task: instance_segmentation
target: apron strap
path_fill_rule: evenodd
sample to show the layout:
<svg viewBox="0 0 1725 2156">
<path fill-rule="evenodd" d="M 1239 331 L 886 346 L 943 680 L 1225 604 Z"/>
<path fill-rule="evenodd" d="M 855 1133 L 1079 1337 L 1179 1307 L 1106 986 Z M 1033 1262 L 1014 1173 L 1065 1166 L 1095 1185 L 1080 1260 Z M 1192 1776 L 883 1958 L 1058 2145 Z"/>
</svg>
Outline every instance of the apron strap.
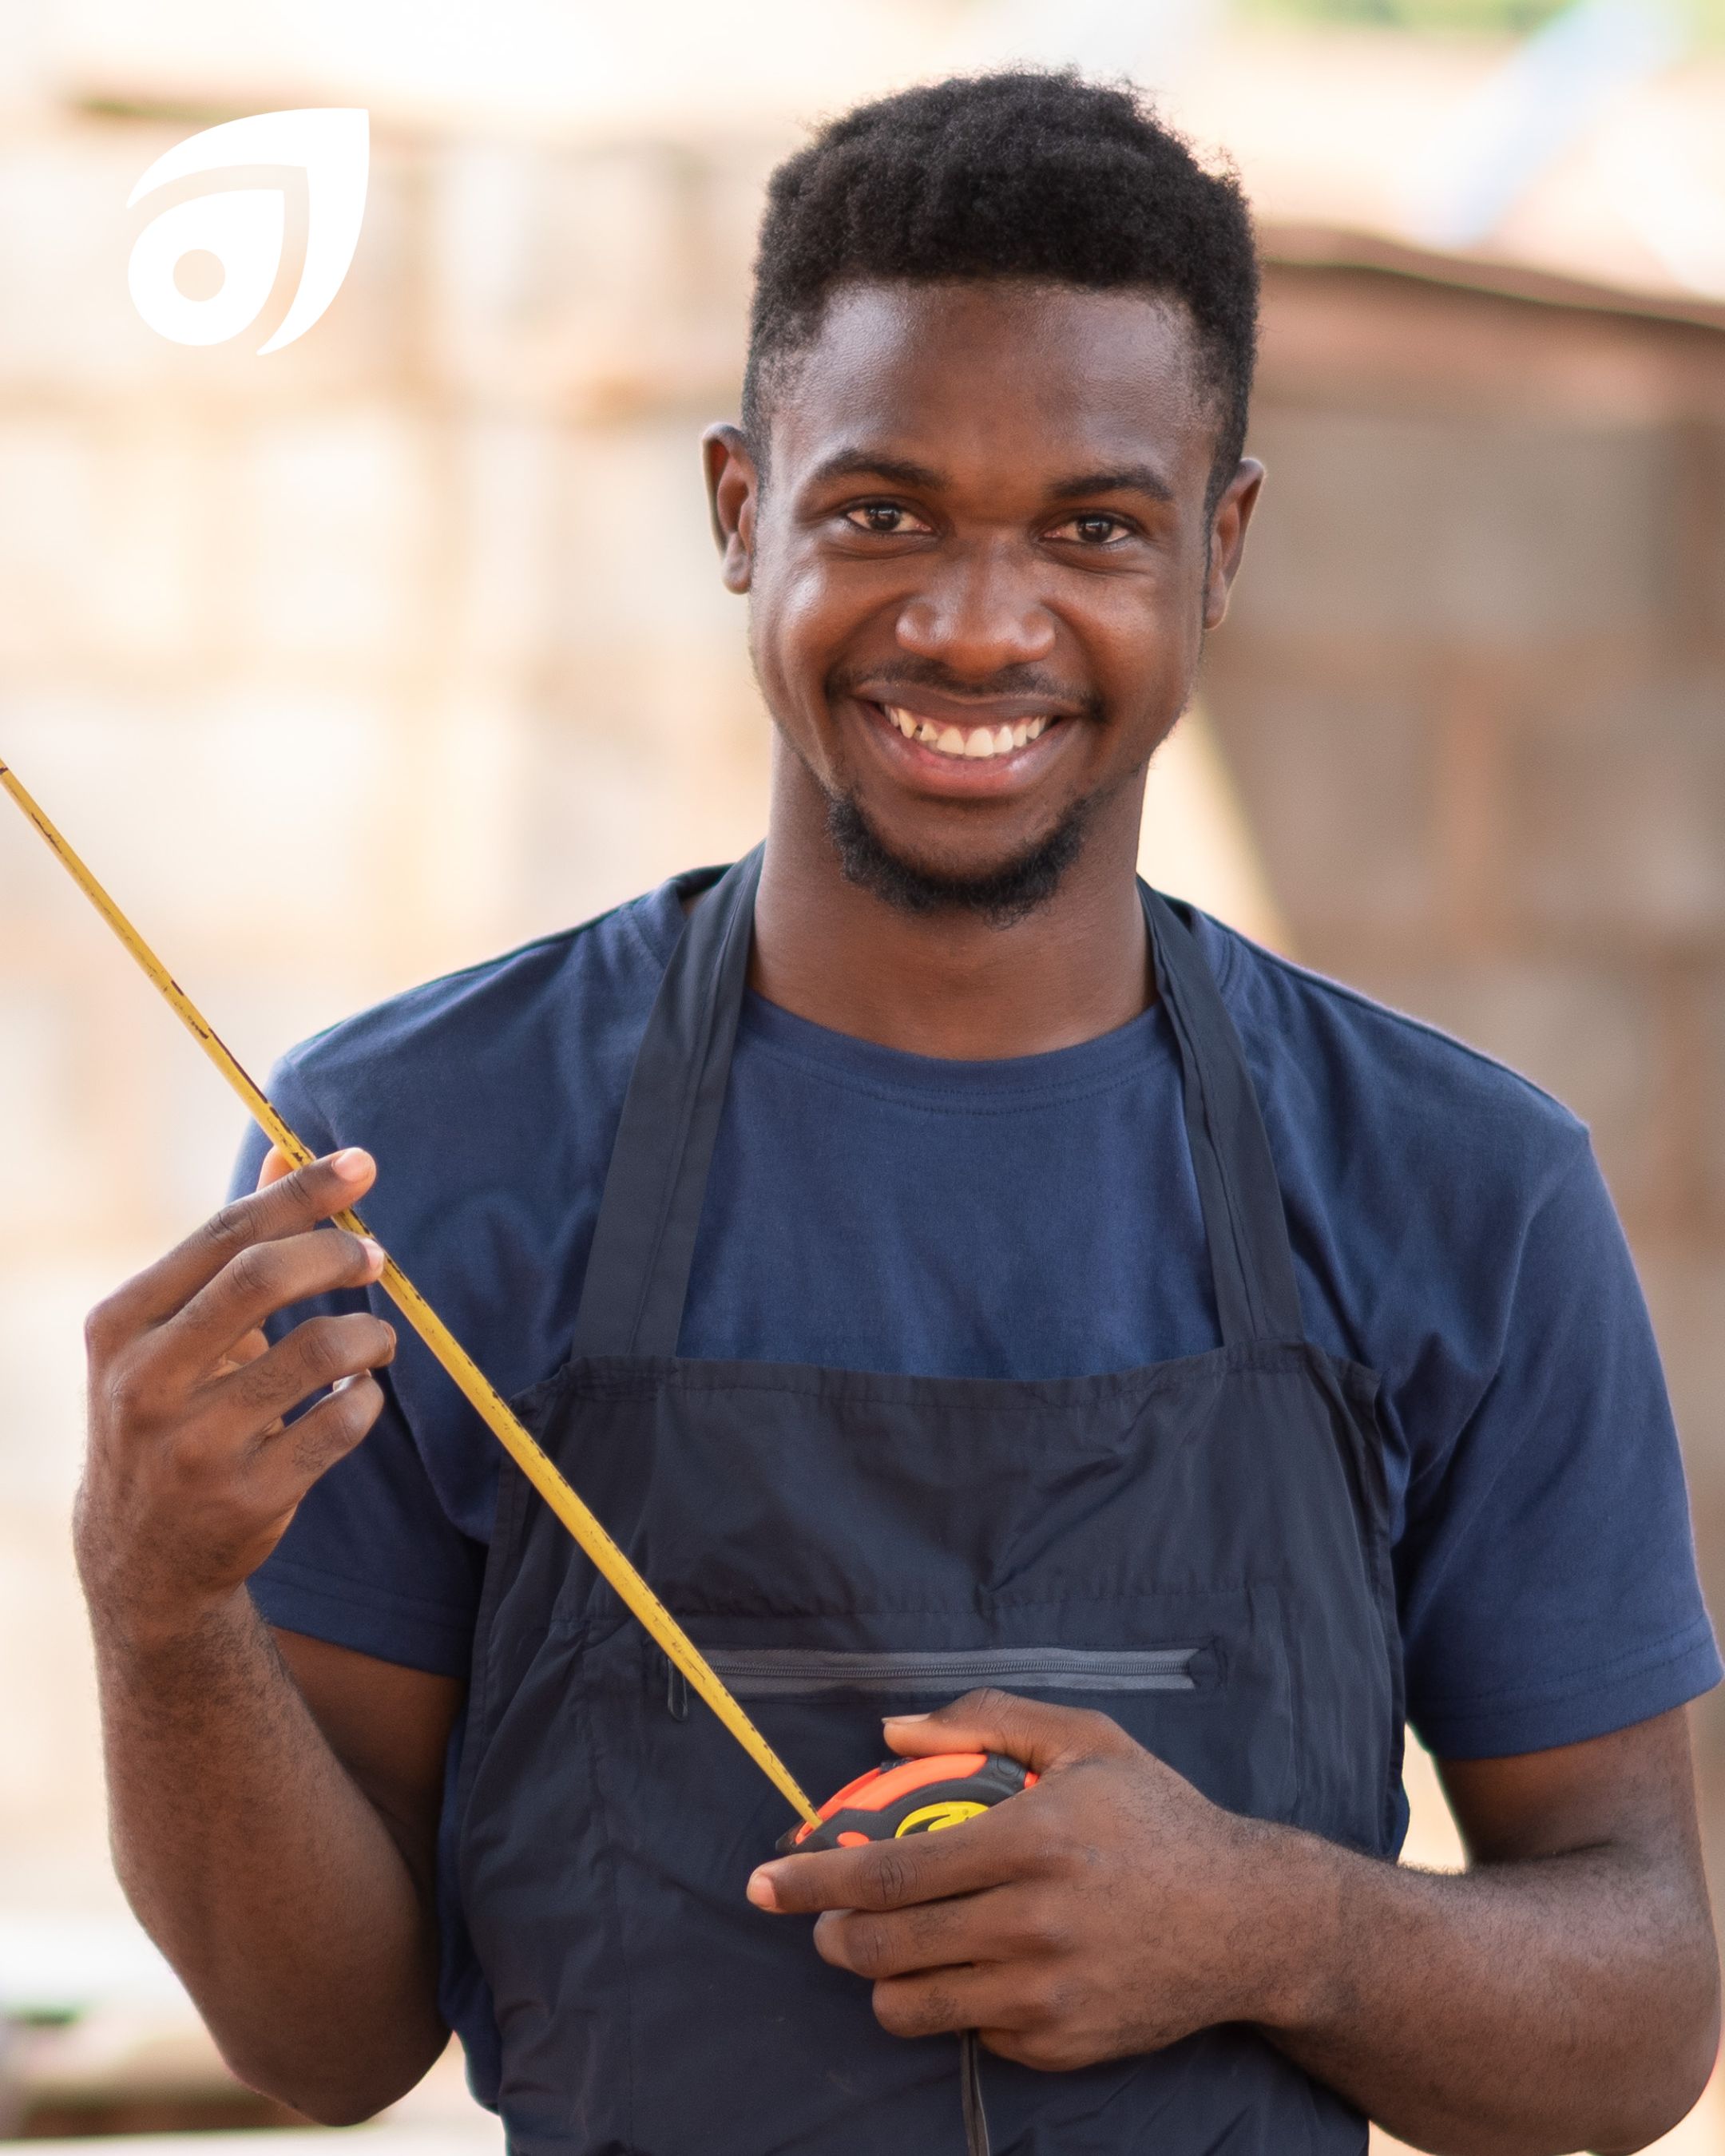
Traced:
<svg viewBox="0 0 1725 2156">
<path fill-rule="evenodd" d="M 572 1346 L 574 1356 L 675 1357 L 747 977 L 762 849 L 758 847 L 722 875 L 686 921 L 658 993 L 627 1091 L 583 1286 Z M 1237 1033 L 1194 935 L 1163 897 L 1140 884 L 1160 990 L 1175 1034 L 1182 1066 L 1186 1124 L 1210 1255 L 1217 1310 L 1224 1345 L 1301 1338 L 1303 1331 L 1285 1213 L 1264 1127 Z"/>
<path fill-rule="evenodd" d="M 571 1352 L 576 1356 L 675 1356 L 710 1164 L 720 1121 L 751 951 L 754 901 L 764 850 L 758 846 L 723 875 L 686 920 L 658 993 L 628 1088 L 583 1281 Z"/>
<path fill-rule="evenodd" d="M 1197 940 L 1166 899 L 1141 882 L 1140 888 L 1156 963 L 1158 984 L 1177 1039 L 1183 1072 L 1186 1126 L 1208 1240 L 1219 1319 L 1224 1345 L 1304 1337 L 1284 1204 L 1260 1109 L 1236 1029 Z"/>
</svg>

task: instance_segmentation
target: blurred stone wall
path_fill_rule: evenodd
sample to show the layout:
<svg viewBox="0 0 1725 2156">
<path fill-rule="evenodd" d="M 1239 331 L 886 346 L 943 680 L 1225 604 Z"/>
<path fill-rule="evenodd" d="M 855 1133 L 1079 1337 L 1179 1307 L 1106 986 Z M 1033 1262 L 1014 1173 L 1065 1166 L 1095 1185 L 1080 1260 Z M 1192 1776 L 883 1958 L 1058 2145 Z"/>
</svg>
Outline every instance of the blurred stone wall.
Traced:
<svg viewBox="0 0 1725 2156">
<path fill-rule="evenodd" d="M 1641 316 L 1532 279 L 1521 295 L 1457 289 L 1412 274 L 1286 263 L 1268 276 L 1265 360 L 1251 444 L 1270 475 L 1232 614 L 1209 652 L 1204 693 L 1300 957 L 1473 1042 L 1551 1090 L 1586 1119 L 1634 1246 L 1665 1353 L 1688 1460 L 1704 1573 L 1716 1610 L 1725 1610 L 1725 311 L 1692 324 Z M 1725 1717 L 1712 1702 L 1700 1720 L 1717 1858 L 1725 1852 Z"/>
<path fill-rule="evenodd" d="M 281 285 L 256 329 L 230 346 L 198 352 L 161 341 L 134 316 L 126 287 L 131 183 L 160 152 L 218 114 L 153 121 L 67 113 L 43 97 L 7 112 L 0 185 L 0 748 L 258 1075 L 294 1040 L 385 993 L 603 909 L 691 862 L 731 858 L 762 828 L 767 735 L 746 663 L 742 608 L 718 583 L 700 484 L 699 429 L 733 412 L 754 215 L 774 143 L 521 145 L 378 138 L 360 250 L 331 312 L 291 348 L 255 356 L 296 281 L 295 204 Z M 0 803 L 0 1903 L 76 1907 L 107 1900 L 94 1717 L 65 1523 L 81 1441 L 80 1321 L 90 1302 L 200 1219 L 223 1186 L 242 1120 L 225 1091 L 8 803 Z"/>
<path fill-rule="evenodd" d="M 358 1004 L 600 909 L 692 860 L 728 858 L 762 827 L 767 734 L 742 649 L 742 610 L 718 586 L 698 483 L 698 429 L 732 411 L 758 189 L 789 134 L 569 143 L 382 135 L 358 256 L 330 314 L 298 345 L 259 359 L 297 266 L 253 335 L 205 352 L 165 344 L 137 321 L 126 292 L 130 186 L 154 157 L 218 113 L 154 120 L 68 112 L 44 95 L 6 113 L 0 195 L 0 746 L 252 1067 Z M 1347 271 L 1273 275 L 1257 440 L 1273 475 L 1233 619 L 1213 644 L 1206 691 L 1299 953 L 1507 1055 L 1589 1117 L 1645 1270 L 1680 1402 L 1711 1570 L 1725 1566 L 1725 1439 L 1715 1374 L 1725 1183 L 1718 1114 L 1725 1046 L 1725 753 L 1721 737 L 1719 337 Z M 207 1211 L 241 1130 L 231 1101 L 20 821 L 0 808 L 0 1902 L 70 1908 L 109 1900 L 88 1667 L 64 1524 L 80 1444 L 79 1320 L 91 1301 Z"/>
</svg>

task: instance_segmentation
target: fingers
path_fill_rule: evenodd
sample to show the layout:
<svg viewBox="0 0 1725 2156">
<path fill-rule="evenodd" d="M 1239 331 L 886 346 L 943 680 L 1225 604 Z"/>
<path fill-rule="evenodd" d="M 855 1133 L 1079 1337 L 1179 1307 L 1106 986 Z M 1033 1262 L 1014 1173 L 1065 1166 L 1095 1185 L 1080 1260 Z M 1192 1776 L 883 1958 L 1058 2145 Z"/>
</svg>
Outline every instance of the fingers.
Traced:
<svg viewBox="0 0 1725 2156">
<path fill-rule="evenodd" d="M 375 1179 L 375 1165 L 368 1153 L 350 1147 L 295 1170 L 223 1208 L 169 1254 L 127 1282 L 92 1312 L 88 1328 L 93 1348 L 100 1351 L 171 1317 L 239 1255 L 257 1244 L 306 1230 L 355 1204 Z"/>
<path fill-rule="evenodd" d="M 341 1288 L 359 1288 L 380 1276 L 385 1260 L 379 1245 L 341 1229 L 319 1229 L 244 1246 L 157 1334 L 152 1348 L 159 1368 L 190 1378 L 200 1373 L 274 1314 L 296 1302 Z"/>
<path fill-rule="evenodd" d="M 248 1332 L 230 1345 L 218 1368 L 218 1374 L 224 1374 L 230 1369 L 239 1368 L 254 1362 L 267 1353 L 271 1342 L 260 1327 Z"/>
<path fill-rule="evenodd" d="M 314 1316 L 270 1345 L 263 1322 L 293 1302 L 376 1280 L 386 1261 L 367 1238 L 318 1224 L 349 1209 L 371 1185 L 376 1171 L 368 1154 L 353 1149 L 296 1168 L 266 1158 L 257 1192 L 236 1202 L 90 1314 L 89 1445 L 75 1533 L 80 1573 L 93 1608 L 137 1636 L 170 1633 L 233 1594 L 268 1556 L 312 1481 L 366 1435 L 385 1397 L 370 1371 L 393 1358 L 395 1332 L 367 1308 Z M 282 1419 L 310 1401 L 308 1410 L 285 1428 Z"/>
<path fill-rule="evenodd" d="M 994 1688 L 985 1687 L 924 1716 L 887 1718 L 883 1726 L 886 1742 L 901 1757 L 926 1757 L 945 1753 L 982 1751 L 1014 1759 L 1041 1776 L 1065 1768 L 1082 1758 L 1113 1754 L 1132 1743 L 1116 1722 L 1094 1711 L 1055 1707 Z"/>
<path fill-rule="evenodd" d="M 316 1480 L 359 1444 L 374 1424 L 384 1404 L 384 1391 L 376 1378 L 367 1372 L 345 1380 L 326 1399 L 265 1443 L 259 1460 L 259 1496 L 284 1512 L 297 1504 Z"/>
<path fill-rule="evenodd" d="M 907 2039 L 976 2030 L 985 2051 L 1044 2072 L 1069 2071 L 1134 2047 L 1121 2043 L 1111 2019 L 1075 2015 L 1084 1987 L 1070 1969 L 1053 1964 L 1034 1969 L 977 1965 L 882 1981 L 874 1986 L 873 2005 L 877 2020 L 889 2034 Z M 1142 2041 L 1135 2048 L 1156 2048 Z"/>
<path fill-rule="evenodd" d="M 1063 1965 L 1075 1943 L 1059 1897 L 1040 1885 L 1009 1887 L 887 1915 L 835 1911 L 822 1915 L 814 1928 L 814 1943 L 824 1960 L 872 1982 L 874 2011 L 887 2033 L 907 2038 L 980 2029 L 992 2048 L 1036 2064 L 1065 2002 Z"/>
<path fill-rule="evenodd" d="M 747 1898 L 757 1907 L 772 1911 L 808 1913 L 832 1909 L 892 1910 L 994 1887 L 1042 1862 L 1046 1813 L 1034 1789 L 998 1804 L 983 1815 L 936 1834 L 916 1835 L 853 1849 L 793 1855 L 759 1867 L 748 1881 Z M 902 1756 L 927 1757 L 950 1752 L 993 1753 L 1019 1760 L 1043 1778 L 1092 1758 L 1136 1753 L 1132 1740 L 1109 1717 L 1088 1710 L 1056 1707 L 993 1689 L 978 1691 L 929 1715 L 886 1721 L 887 1742 Z"/>
<path fill-rule="evenodd" d="M 260 1166 L 259 1176 L 255 1188 L 260 1192 L 293 1172 L 293 1163 L 273 1143 L 268 1150 Z"/>
<path fill-rule="evenodd" d="M 916 1834 L 858 1847 L 788 1856 L 757 1868 L 747 1883 L 747 1898 L 759 1908 L 785 1913 L 815 1913 L 827 1909 L 892 1911 L 981 1891 L 1009 1881 L 1040 1862 L 1043 1832 L 1036 1790 L 1006 1799 L 985 1814 L 937 1833 Z"/>
<path fill-rule="evenodd" d="M 978 2029 L 988 2049 L 1038 2064 L 1024 2036 L 1052 2025 L 1058 2017 L 1061 1980 L 1053 1974 L 985 1964 L 947 1968 L 922 1974 L 885 1979 L 874 1985 L 873 2005 L 876 2020 L 890 2035 L 911 2039 Z"/>
<path fill-rule="evenodd" d="M 253 1434 L 263 1432 L 316 1392 L 362 1376 L 393 1359 L 397 1337 L 391 1325 L 366 1312 L 307 1319 L 261 1356 L 221 1378 L 207 1394 L 207 1411 L 213 1419 Z"/>
<path fill-rule="evenodd" d="M 922 1905 L 908 1910 L 883 1913 L 839 1909 L 825 1911 L 817 1920 L 813 1934 L 816 1950 L 827 1964 L 871 1980 L 945 1968 L 980 1958 L 978 1948 L 988 1933 L 986 1911 L 979 1922 L 977 1905 L 999 1898 L 996 1892 Z"/>
<path fill-rule="evenodd" d="M 875 1981 L 961 1964 L 1030 1958 L 1064 1950 L 1070 1929 L 1059 1893 L 1034 1881 L 884 1914 L 853 1910 L 828 1911 L 817 1920 L 813 1934 L 817 1950 L 828 1963 Z"/>
</svg>

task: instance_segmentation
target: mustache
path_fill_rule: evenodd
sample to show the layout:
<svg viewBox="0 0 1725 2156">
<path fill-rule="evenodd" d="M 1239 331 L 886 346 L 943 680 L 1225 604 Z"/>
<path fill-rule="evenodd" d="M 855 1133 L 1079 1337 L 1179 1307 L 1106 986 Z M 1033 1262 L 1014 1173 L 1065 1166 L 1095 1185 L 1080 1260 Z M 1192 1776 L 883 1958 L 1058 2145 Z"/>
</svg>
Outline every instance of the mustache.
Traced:
<svg viewBox="0 0 1725 2156">
<path fill-rule="evenodd" d="M 926 688 L 958 701 L 1010 696 L 1043 698 L 1076 711 L 1081 716 L 1099 721 L 1102 716 L 1102 701 L 1095 693 L 1060 680 L 1031 665 L 1009 667 L 985 681 L 958 678 L 934 663 L 908 660 L 863 670 L 841 668 L 828 677 L 825 687 L 829 698 L 846 695 L 857 696 L 865 680 L 874 691 L 899 688 Z"/>
</svg>

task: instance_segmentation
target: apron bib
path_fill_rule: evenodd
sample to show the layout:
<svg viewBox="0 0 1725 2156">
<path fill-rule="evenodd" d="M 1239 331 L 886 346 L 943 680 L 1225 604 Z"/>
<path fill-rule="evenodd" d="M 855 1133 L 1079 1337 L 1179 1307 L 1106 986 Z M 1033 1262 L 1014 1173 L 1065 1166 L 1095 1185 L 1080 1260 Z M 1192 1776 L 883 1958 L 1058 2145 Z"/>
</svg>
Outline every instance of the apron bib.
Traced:
<svg viewBox="0 0 1725 2156">
<path fill-rule="evenodd" d="M 679 1360 L 675 1345 L 748 963 L 759 850 L 726 874 L 687 921 L 639 1048 L 605 1188 L 568 1364 L 517 1404 L 531 1429 L 655 1586 L 817 1803 L 879 1759 L 882 1713 L 931 1708 L 981 1683 L 1104 1712 L 1219 1804 L 1385 1856 L 1393 1849 L 1402 1732 L 1399 1660 L 1372 1375 L 1304 1342 L 1283 1208 L 1240 1043 L 1194 937 L 1165 900 L 1143 890 L 1158 986 L 1176 1035 L 1223 1344 L 1213 1353 L 1124 1373 L 1050 1383 L 910 1378 L 806 1366 Z M 867 1984 L 817 1958 L 805 1920 L 763 1916 L 743 1901 L 744 1883 L 789 1821 L 784 1803 L 674 1671 L 506 1460 L 480 1614 L 457 1804 L 459 1902 L 492 1996 L 501 2047 L 498 2105 L 519 2156 L 933 2156 L 962 2148 L 952 2039 L 893 2039 L 873 2020 Z M 1245 2026 L 1225 2026 L 1150 2055 L 1051 2075 L 983 2056 L 982 2077 L 999 2156 L 1363 2155 L 1363 2120 Z"/>
</svg>

